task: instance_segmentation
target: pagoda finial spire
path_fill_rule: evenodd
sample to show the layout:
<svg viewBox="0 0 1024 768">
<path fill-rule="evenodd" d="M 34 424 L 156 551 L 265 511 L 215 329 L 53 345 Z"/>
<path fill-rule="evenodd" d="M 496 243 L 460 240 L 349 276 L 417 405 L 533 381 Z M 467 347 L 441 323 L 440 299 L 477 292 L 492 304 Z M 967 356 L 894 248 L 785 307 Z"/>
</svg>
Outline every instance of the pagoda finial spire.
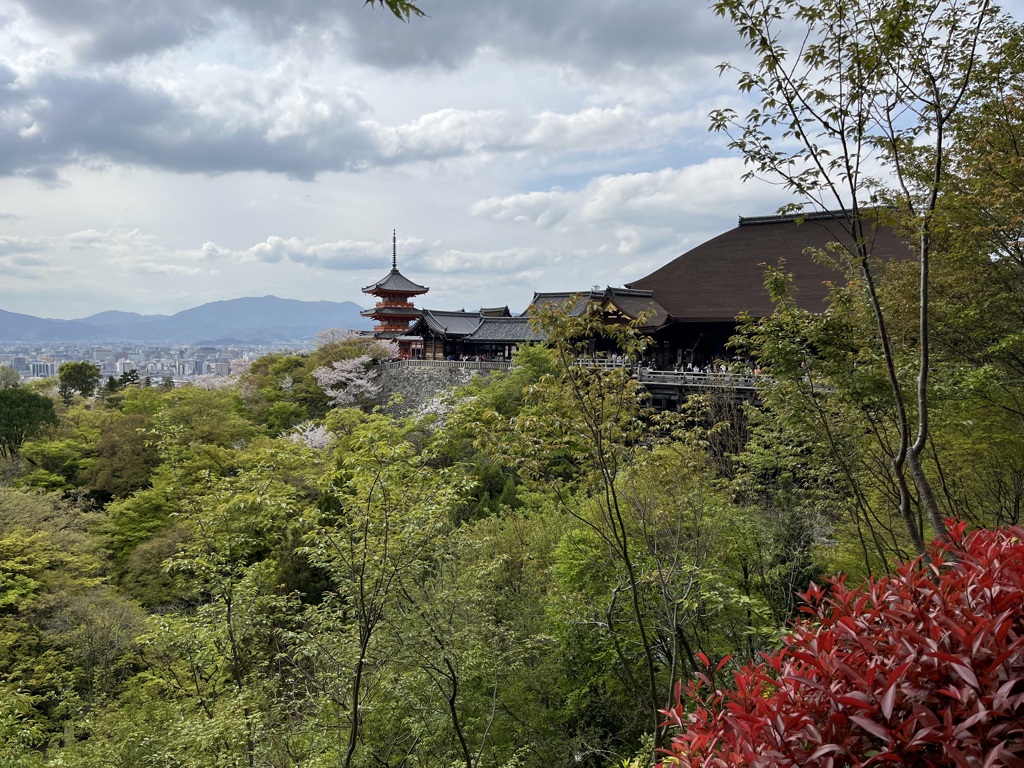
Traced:
<svg viewBox="0 0 1024 768">
<path fill-rule="evenodd" d="M 393 248 L 392 269 L 397 271 L 397 247 L 396 230 L 393 230 Z"/>
</svg>

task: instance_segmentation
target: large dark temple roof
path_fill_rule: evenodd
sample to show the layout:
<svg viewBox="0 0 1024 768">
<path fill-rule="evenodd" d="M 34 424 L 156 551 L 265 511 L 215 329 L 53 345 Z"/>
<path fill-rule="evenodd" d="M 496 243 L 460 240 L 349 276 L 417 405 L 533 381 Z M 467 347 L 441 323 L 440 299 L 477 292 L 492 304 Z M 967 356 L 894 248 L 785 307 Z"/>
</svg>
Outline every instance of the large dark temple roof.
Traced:
<svg viewBox="0 0 1024 768">
<path fill-rule="evenodd" d="M 833 213 L 806 214 L 801 224 L 795 216 L 775 216 L 740 219 L 739 226 L 694 248 L 647 276 L 628 284 L 628 288 L 652 290 L 656 301 L 677 321 L 733 321 L 742 311 L 754 316 L 767 316 L 773 312 L 773 305 L 764 286 L 765 265 L 773 266 L 785 258 L 785 270 L 794 274 L 793 297 L 800 306 L 811 311 L 822 311 L 827 294 L 826 283 L 842 280 L 842 275 L 826 264 L 820 263 L 803 251 L 809 248 L 824 249 L 831 241 L 853 246 L 853 240 L 843 232 Z M 882 261 L 909 258 L 913 255 L 908 244 L 887 227 L 881 226 L 871 232 L 873 255 Z"/>
</svg>

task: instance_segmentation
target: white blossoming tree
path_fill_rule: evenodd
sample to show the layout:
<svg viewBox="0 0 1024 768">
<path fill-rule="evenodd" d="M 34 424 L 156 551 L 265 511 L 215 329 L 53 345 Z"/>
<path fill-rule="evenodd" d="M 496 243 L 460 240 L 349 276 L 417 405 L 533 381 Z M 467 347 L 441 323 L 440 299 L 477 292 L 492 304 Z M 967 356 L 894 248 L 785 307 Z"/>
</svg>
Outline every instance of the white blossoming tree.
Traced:
<svg viewBox="0 0 1024 768">
<path fill-rule="evenodd" d="M 313 375 L 319 385 L 331 399 L 331 404 L 336 407 L 350 406 L 363 402 L 379 393 L 380 386 L 370 368 L 374 359 L 369 355 L 363 355 L 355 358 L 334 361 L 331 365 L 318 368 L 313 371 Z"/>
<path fill-rule="evenodd" d="M 331 446 L 333 436 L 324 425 L 310 420 L 297 425 L 289 432 L 282 433 L 281 437 L 291 442 L 304 445 L 315 450 L 325 450 Z"/>
<path fill-rule="evenodd" d="M 317 334 L 316 341 L 320 352 L 332 350 L 341 357 L 329 365 L 316 368 L 313 372 L 313 376 L 319 386 L 329 396 L 332 407 L 342 407 L 361 404 L 379 394 L 381 387 L 372 368 L 374 363 L 398 357 L 398 344 L 390 340 L 367 338 L 350 331 L 339 329 L 328 329 Z"/>
</svg>

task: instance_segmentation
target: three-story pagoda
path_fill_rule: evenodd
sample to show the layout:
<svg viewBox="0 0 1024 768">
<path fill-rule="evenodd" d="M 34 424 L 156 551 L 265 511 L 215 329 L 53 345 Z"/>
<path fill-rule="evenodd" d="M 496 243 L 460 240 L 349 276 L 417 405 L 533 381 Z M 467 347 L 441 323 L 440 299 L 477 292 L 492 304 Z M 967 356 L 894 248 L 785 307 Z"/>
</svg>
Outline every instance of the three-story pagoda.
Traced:
<svg viewBox="0 0 1024 768">
<path fill-rule="evenodd" d="M 376 297 L 377 301 L 374 307 L 363 311 L 361 315 L 371 318 L 375 321 L 374 334 L 376 338 L 394 339 L 399 343 L 400 354 L 403 358 L 412 356 L 414 340 L 406 336 L 411 323 L 419 319 L 423 312 L 411 303 L 411 297 L 427 293 L 429 288 L 416 284 L 400 273 L 397 266 L 397 246 L 396 233 L 393 232 L 392 270 L 383 278 L 375 283 L 362 288 L 362 292 Z"/>
</svg>

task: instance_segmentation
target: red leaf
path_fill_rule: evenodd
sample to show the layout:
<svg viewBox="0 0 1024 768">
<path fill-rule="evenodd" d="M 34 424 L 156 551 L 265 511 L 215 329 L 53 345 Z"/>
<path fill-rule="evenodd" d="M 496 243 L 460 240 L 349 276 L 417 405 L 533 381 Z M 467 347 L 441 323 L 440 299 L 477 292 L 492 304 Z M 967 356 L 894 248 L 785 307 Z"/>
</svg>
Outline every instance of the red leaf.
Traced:
<svg viewBox="0 0 1024 768">
<path fill-rule="evenodd" d="M 1005 743 L 1000 743 L 995 747 L 989 751 L 984 760 L 981 768 L 991 768 L 1001 756 L 1004 750 Z"/>
<path fill-rule="evenodd" d="M 887 720 L 891 719 L 894 706 L 896 691 L 896 685 L 891 684 L 884 693 L 881 699 L 880 704 L 882 713 Z"/>
<path fill-rule="evenodd" d="M 810 760 L 815 760 L 825 755 L 835 753 L 842 753 L 844 750 L 839 745 L 833 744 L 828 744 L 820 747 L 813 752 L 809 757 Z"/>
<path fill-rule="evenodd" d="M 950 666 L 960 675 L 963 680 L 976 689 L 980 689 L 981 687 L 977 677 L 972 669 L 964 664 L 955 663 Z"/>
<path fill-rule="evenodd" d="M 869 711 L 874 709 L 874 703 L 870 701 L 866 694 L 859 691 L 855 691 L 836 697 L 836 701 L 842 704 L 864 710 Z"/>
<path fill-rule="evenodd" d="M 946 743 L 946 753 L 951 756 L 959 768 L 974 768 L 964 753 L 952 744 Z"/>
<path fill-rule="evenodd" d="M 892 736 L 889 730 L 883 726 L 867 718 L 857 715 L 852 715 L 849 719 L 863 729 L 877 738 L 884 741 L 888 744 L 892 742 Z"/>
</svg>

